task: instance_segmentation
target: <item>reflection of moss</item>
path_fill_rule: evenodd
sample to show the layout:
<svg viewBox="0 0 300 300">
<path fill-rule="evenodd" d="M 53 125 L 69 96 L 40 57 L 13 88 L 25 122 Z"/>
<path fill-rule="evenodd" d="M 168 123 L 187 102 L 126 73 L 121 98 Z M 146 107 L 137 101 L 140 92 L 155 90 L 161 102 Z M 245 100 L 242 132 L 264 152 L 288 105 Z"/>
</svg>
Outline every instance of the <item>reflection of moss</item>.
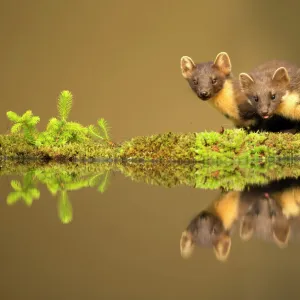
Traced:
<svg viewBox="0 0 300 300">
<path fill-rule="evenodd" d="M 29 171 L 33 171 L 37 180 L 46 185 L 49 191 L 55 196 L 58 191 L 65 190 L 72 191 L 87 187 L 97 187 L 98 191 L 103 192 L 107 189 L 109 181 L 110 171 L 117 171 L 137 182 L 144 182 L 148 184 L 169 187 L 183 185 L 206 189 L 217 189 L 222 188 L 226 189 L 241 190 L 247 185 L 252 184 L 265 184 L 272 180 L 277 180 L 286 177 L 296 178 L 300 176 L 300 161 L 281 161 L 276 163 L 266 162 L 264 163 L 246 162 L 242 164 L 222 163 L 200 164 L 202 163 L 178 163 L 148 162 L 140 163 L 136 162 L 118 163 L 69 163 L 63 164 L 51 162 L 40 164 L 35 161 L 25 164 L 21 164 L 16 161 L 7 160 L 2 162 L 2 167 L 0 170 L 0 175 L 21 175 Z"/>
<path fill-rule="evenodd" d="M 195 180 L 195 176 L 197 169 L 195 164 L 181 164 L 173 163 L 169 164 L 165 163 L 149 163 L 133 163 L 119 164 L 118 168 L 123 175 L 130 178 L 134 181 L 147 183 L 147 184 L 167 187 L 171 187 L 181 185 L 194 186 L 196 182 Z"/>
</svg>

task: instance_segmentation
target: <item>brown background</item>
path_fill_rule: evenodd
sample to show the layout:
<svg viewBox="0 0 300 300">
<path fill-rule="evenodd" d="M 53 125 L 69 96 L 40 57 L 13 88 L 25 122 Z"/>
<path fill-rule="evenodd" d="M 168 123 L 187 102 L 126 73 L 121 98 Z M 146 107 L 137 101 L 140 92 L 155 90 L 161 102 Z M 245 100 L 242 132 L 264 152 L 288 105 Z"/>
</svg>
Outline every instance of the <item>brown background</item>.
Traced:
<svg viewBox="0 0 300 300">
<path fill-rule="evenodd" d="M 182 55 L 189 55 L 197 62 L 213 60 L 219 51 L 227 51 L 231 57 L 234 74 L 245 71 L 266 60 L 276 58 L 289 60 L 300 64 L 299 22 L 298 17 L 300 4 L 291 5 L 286 1 L 279 4 L 273 1 L 181 1 L 54 1 L 12 1 L 1 1 L 0 18 L 0 81 L 1 95 L 0 112 L 2 116 L 0 122 L 1 133 L 10 128 L 4 112 L 10 109 L 22 114 L 28 108 L 41 117 L 40 129 L 44 128 L 49 118 L 56 115 L 56 101 L 58 93 L 63 89 L 70 89 L 74 95 L 74 107 L 70 118 L 86 125 L 93 123 L 100 117 L 106 118 L 112 127 L 113 138 L 118 141 L 139 135 L 170 131 L 184 132 L 217 129 L 221 126 L 230 127 L 231 123 L 209 106 L 196 98 L 181 75 L 179 62 Z"/>
<path fill-rule="evenodd" d="M 20 1 L 7 0 L 0 3 L 0 86 L 1 90 L 0 111 L 0 132 L 7 132 L 10 125 L 5 116 L 6 111 L 11 110 L 21 113 L 30 108 L 41 117 L 40 129 L 44 128 L 49 118 L 56 115 L 56 98 L 61 89 L 70 89 L 74 95 L 74 107 L 70 118 L 87 125 L 102 117 L 106 118 L 112 127 L 113 139 L 120 141 L 134 136 L 170 131 L 184 132 L 217 129 L 222 125 L 230 127 L 230 123 L 206 104 L 197 99 L 181 76 L 179 63 L 182 55 L 190 55 L 196 62 L 211 60 L 221 51 L 227 51 L 232 59 L 234 74 L 245 71 L 268 59 L 279 58 L 300 63 L 299 14 L 300 3 L 292 5 L 286 1 L 222 1 L 57 1 Z M 182 260 L 179 254 L 179 236 L 191 218 L 215 198 L 217 192 L 197 190 L 185 187 L 166 189 L 134 183 L 120 175 L 113 177 L 111 186 L 105 195 L 86 189 L 70 194 L 74 210 L 74 221 L 66 226 L 61 225 L 57 216 L 56 201 L 43 187 L 41 197 L 30 209 L 20 203 L 13 207 L 6 206 L 6 197 L 11 188 L 9 184 L 11 178 L 1 178 L 0 221 L 1 248 L 0 297 L 6 299 L 178 299 L 192 298 L 213 299 L 282 299 L 288 295 L 289 299 L 298 299 L 299 275 L 299 248 L 294 242 L 283 252 L 273 244 L 255 240 L 243 243 L 236 237 L 228 264 L 220 264 L 209 249 L 200 250 L 188 261 Z"/>
</svg>

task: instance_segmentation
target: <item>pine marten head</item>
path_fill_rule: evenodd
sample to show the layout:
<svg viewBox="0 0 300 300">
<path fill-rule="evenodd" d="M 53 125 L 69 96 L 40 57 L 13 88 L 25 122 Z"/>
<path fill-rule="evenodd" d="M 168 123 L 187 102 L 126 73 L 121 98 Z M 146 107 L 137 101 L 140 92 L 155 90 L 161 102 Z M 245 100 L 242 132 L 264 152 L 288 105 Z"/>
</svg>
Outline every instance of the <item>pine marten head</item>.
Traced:
<svg viewBox="0 0 300 300">
<path fill-rule="evenodd" d="M 230 251 L 231 243 L 231 239 L 228 232 L 225 230 L 221 220 L 218 217 L 211 213 L 206 211 L 203 211 L 191 221 L 189 225 L 186 230 L 182 233 L 180 241 L 180 249 L 182 257 L 186 258 L 190 257 L 195 247 L 195 246 L 206 247 L 213 247 L 215 253 L 218 260 L 222 261 L 226 260 Z"/>
<path fill-rule="evenodd" d="M 248 102 L 254 107 L 257 112 L 262 118 L 267 119 L 273 116 L 276 110 L 281 102 L 283 97 L 286 93 L 289 87 L 290 80 L 287 69 L 285 67 L 281 67 L 276 69 L 272 74 L 268 75 L 266 73 L 258 74 L 251 75 L 246 73 L 241 73 L 239 76 L 240 85 L 241 89 L 248 99 Z"/>
<path fill-rule="evenodd" d="M 221 91 L 226 80 L 230 77 L 231 73 L 231 64 L 230 59 L 227 53 L 221 51 L 217 56 L 214 62 L 210 62 L 195 64 L 191 58 L 187 56 L 183 56 L 181 59 L 181 69 L 183 77 L 187 80 L 190 86 L 200 99 L 204 101 L 211 99 L 215 96 Z"/>
</svg>

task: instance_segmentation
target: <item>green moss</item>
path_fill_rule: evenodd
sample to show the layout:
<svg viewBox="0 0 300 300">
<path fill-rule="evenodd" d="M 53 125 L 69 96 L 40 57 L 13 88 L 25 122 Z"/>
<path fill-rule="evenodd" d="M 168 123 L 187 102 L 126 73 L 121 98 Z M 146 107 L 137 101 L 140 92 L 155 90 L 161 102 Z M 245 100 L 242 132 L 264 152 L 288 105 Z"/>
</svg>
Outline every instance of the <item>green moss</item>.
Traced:
<svg viewBox="0 0 300 300">
<path fill-rule="evenodd" d="M 300 134 L 276 133 L 259 133 L 255 132 L 248 134 L 242 129 L 234 129 L 232 130 L 225 130 L 223 133 L 209 132 L 198 133 L 196 139 L 194 150 L 196 154 L 195 159 L 200 162 L 217 161 L 221 162 L 246 161 L 261 161 L 270 160 L 272 161 L 282 159 L 296 159 L 300 158 Z"/>
<path fill-rule="evenodd" d="M 21 134 L 0 135 L 0 159 L 4 157 L 12 158 L 25 159 L 36 158 L 42 160 L 67 161 L 84 160 L 98 160 L 133 161 L 186 162 L 196 161 L 200 163 L 208 163 L 214 161 L 225 163 L 256 161 L 260 161 L 295 160 L 300 158 L 300 134 L 276 133 L 253 133 L 247 134 L 244 130 L 238 129 L 225 130 L 223 134 L 215 132 L 189 133 L 185 134 L 174 133 L 168 132 L 168 133 L 137 137 L 133 138 L 118 145 L 111 143 L 88 139 L 84 143 L 78 142 L 48 146 L 44 145 L 37 147 L 26 142 Z"/>
<path fill-rule="evenodd" d="M 128 160 L 163 161 L 167 162 L 174 161 L 186 161 L 193 160 L 194 156 L 193 148 L 195 141 L 195 133 L 182 134 L 178 134 L 170 132 L 163 134 L 159 134 L 148 136 L 135 137 L 128 141 L 125 141 L 120 147 L 117 157 Z"/>
</svg>

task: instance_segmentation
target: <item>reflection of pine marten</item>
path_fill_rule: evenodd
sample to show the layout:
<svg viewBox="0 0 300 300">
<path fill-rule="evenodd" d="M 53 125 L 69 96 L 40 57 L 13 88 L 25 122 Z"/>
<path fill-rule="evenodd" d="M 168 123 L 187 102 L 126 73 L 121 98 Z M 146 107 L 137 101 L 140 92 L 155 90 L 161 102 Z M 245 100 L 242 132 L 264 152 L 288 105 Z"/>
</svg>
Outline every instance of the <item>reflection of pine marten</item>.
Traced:
<svg viewBox="0 0 300 300">
<path fill-rule="evenodd" d="M 232 78 L 231 69 L 232 69 L 230 59 L 227 53 L 221 51 L 217 56 L 214 62 L 210 62 L 195 64 L 191 58 L 187 56 L 183 56 L 181 59 L 181 69 L 183 77 L 187 80 L 191 88 L 202 101 L 207 101 L 226 117 L 232 121 L 237 128 L 247 128 L 250 130 L 256 130 L 278 132 L 276 131 L 291 130 L 297 127 L 298 123 L 279 116 L 274 117 L 272 121 L 266 120 L 260 117 L 255 108 L 249 102 L 245 94 L 241 91 L 239 81 Z"/>
<path fill-rule="evenodd" d="M 297 66 L 287 62 L 274 60 L 274 61 L 267 62 L 257 67 L 250 73 L 241 73 L 239 76 L 240 85 L 243 92 L 247 97 L 249 102 L 260 116 L 267 119 L 273 116 L 282 116 L 288 119 L 300 121 L 300 70 Z"/>
<path fill-rule="evenodd" d="M 246 215 L 241 218 L 240 223 L 240 237 L 245 241 L 250 239 L 254 235 L 263 239 L 267 241 L 273 241 L 280 247 L 285 247 L 288 242 L 290 231 L 290 227 L 289 220 L 283 215 L 282 210 L 280 206 L 274 199 L 270 197 L 268 193 L 263 194 L 260 192 L 257 197 L 251 208 Z"/>
<path fill-rule="evenodd" d="M 286 180 L 275 181 L 264 187 L 252 189 L 251 193 L 253 194 L 255 189 L 258 194 L 258 200 L 252 208 L 241 220 L 240 234 L 243 240 L 247 240 L 252 236 L 254 232 L 266 240 L 272 238 L 280 248 L 287 246 L 291 232 L 291 224 L 296 224 L 295 218 L 300 218 L 300 181 L 297 179 L 284 179 Z M 261 195 L 263 191 L 265 195 Z"/>
<path fill-rule="evenodd" d="M 216 256 L 218 260 L 225 261 L 230 253 L 231 243 L 231 234 L 232 230 L 236 224 L 240 223 L 240 235 L 243 240 L 249 240 L 253 235 L 263 239 L 275 242 L 279 247 L 283 247 L 287 245 L 290 237 L 291 229 L 291 222 L 296 217 L 300 218 L 300 181 L 295 179 L 284 179 L 286 180 L 275 181 L 265 186 L 257 186 L 249 187 L 242 192 L 232 191 L 222 193 L 220 197 L 193 219 L 181 236 L 180 243 L 180 248 L 182 257 L 187 258 L 192 254 L 195 246 L 206 247 L 213 247 Z"/>
<path fill-rule="evenodd" d="M 192 220 L 185 231 L 182 234 L 180 242 L 180 246 L 181 254 L 184 258 L 188 258 L 192 253 L 196 245 L 204 247 L 213 247 L 217 258 L 222 261 L 226 260 L 229 254 L 231 246 L 231 241 L 230 232 L 233 225 L 245 208 L 241 206 L 240 197 L 240 192 L 230 191 L 232 192 L 223 193 L 220 198 L 213 202 L 210 207 L 203 211 Z"/>
</svg>

